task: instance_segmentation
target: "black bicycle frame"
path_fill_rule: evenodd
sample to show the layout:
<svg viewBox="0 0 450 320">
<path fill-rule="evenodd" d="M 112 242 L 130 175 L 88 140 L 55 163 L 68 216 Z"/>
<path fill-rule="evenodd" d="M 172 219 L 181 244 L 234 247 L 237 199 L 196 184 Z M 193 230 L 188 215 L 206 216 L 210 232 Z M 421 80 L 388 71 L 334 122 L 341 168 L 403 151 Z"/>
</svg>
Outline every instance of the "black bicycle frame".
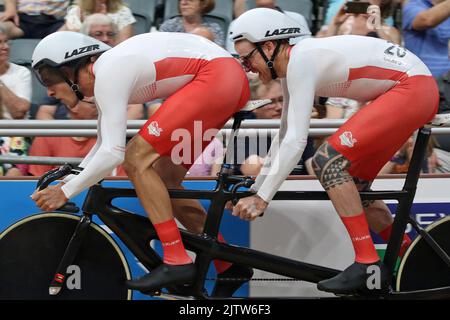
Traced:
<svg viewBox="0 0 450 320">
<path fill-rule="evenodd" d="M 210 205 L 203 232 L 200 236 L 181 230 L 183 242 L 187 249 L 196 252 L 197 277 L 192 287 L 192 295 L 201 298 L 206 298 L 203 292 L 204 284 L 210 263 L 213 259 L 218 259 L 248 266 L 276 274 L 314 283 L 336 276 L 341 271 L 290 259 L 247 248 L 220 243 L 217 238 L 226 202 L 249 196 L 254 193 L 246 191 L 233 192 L 232 187 L 246 178 L 231 175 L 226 171 L 228 166 L 224 165 L 218 177 L 215 189 L 210 191 L 188 190 L 169 190 L 171 199 L 203 199 L 210 200 Z M 150 248 L 150 241 L 157 238 L 156 232 L 148 218 L 127 211 L 114 206 L 112 202 L 115 198 L 132 197 L 137 197 L 135 189 L 113 188 L 105 188 L 98 184 L 90 188 L 82 208 L 83 213 L 86 218 L 81 220 L 79 224 L 89 224 L 93 215 L 97 215 L 123 242 L 143 265 L 150 270 L 157 266 L 162 262 L 159 256 Z M 410 165 L 403 188 L 399 191 L 370 191 L 360 192 L 361 200 L 382 200 L 393 199 L 399 201 L 393 226 L 393 231 L 387 246 L 384 262 L 392 275 L 403 237 L 407 224 L 410 220 L 410 210 L 413 203 L 420 172 L 431 130 L 426 128 L 421 128 L 418 133 Z M 273 200 L 329 200 L 327 193 L 323 191 L 278 191 Z M 77 236 L 76 230 L 56 273 L 63 274 L 72 261 L 83 237 Z M 433 244 L 433 250 L 446 254 L 437 244 Z M 62 286 L 62 284 L 51 282 L 56 286 Z M 238 129 L 240 122 L 233 129 Z"/>
</svg>

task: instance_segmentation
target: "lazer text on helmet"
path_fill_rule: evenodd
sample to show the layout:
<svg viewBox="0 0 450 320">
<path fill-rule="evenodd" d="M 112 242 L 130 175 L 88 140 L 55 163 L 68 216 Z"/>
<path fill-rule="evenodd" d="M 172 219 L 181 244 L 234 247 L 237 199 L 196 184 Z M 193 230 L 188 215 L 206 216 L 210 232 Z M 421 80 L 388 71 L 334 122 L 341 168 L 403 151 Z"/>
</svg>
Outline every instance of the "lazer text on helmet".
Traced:
<svg viewBox="0 0 450 320">
<path fill-rule="evenodd" d="M 71 52 L 66 52 L 65 55 L 65 59 L 67 59 L 74 56 L 89 52 L 95 50 L 99 50 L 99 45 L 95 44 L 96 45 L 91 45 L 79 48 L 74 50 L 70 53 Z"/>
<path fill-rule="evenodd" d="M 292 34 L 297 33 L 301 34 L 301 29 L 299 28 L 282 28 L 280 29 L 276 29 L 272 31 L 270 30 L 267 31 L 265 35 L 267 37 L 278 35 Z"/>
</svg>

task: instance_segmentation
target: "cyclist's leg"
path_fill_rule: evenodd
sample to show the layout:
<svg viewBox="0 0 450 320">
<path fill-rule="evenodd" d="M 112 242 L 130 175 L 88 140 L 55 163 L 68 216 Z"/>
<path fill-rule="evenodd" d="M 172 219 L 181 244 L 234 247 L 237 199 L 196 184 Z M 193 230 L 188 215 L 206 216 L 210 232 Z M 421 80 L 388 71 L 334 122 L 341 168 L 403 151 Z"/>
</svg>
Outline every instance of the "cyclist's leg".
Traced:
<svg viewBox="0 0 450 320">
<path fill-rule="evenodd" d="M 319 283 L 319 289 L 338 293 L 350 293 L 360 290 L 367 289 L 366 283 L 368 266 L 375 264 L 381 266 L 369 233 L 368 226 L 356 185 L 351 177 L 356 177 L 370 181 L 374 179 L 381 168 L 403 144 L 416 129 L 422 126 L 434 117 L 437 109 L 438 93 L 436 85 L 432 77 L 422 76 L 415 76 L 409 78 L 376 99 L 359 111 L 319 148 L 313 160 L 314 169 L 348 231 L 355 250 L 355 263 L 336 277 Z M 424 89 L 429 95 L 423 95 Z"/>
<path fill-rule="evenodd" d="M 124 167 L 135 188 L 140 201 L 147 213 L 163 243 L 164 253 L 164 262 L 169 264 L 180 265 L 193 262 L 186 253 L 180 238 L 178 228 L 175 229 L 176 225 L 173 220 L 172 208 L 169 195 L 164 183 L 157 171 L 153 168 L 153 164 L 161 157 L 154 147 L 138 134 L 127 144 Z M 164 246 L 165 242 L 172 244 Z"/>
<path fill-rule="evenodd" d="M 386 204 L 381 200 L 363 200 L 362 203 L 368 224 L 371 230 L 376 233 L 386 242 L 389 240 L 391 234 L 393 221 L 392 213 Z M 355 183 L 359 191 L 370 191 L 371 187 L 372 181 L 363 180 L 363 179 L 354 178 Z M 410 244 L 411 240 L 407 234 L 404 234 L 403 240 L 399 254 L 401 258 Z"/>
<path fill-rule="evenodd" d="M 393 220 L 392 215 L 389 209 L 386 205 L 382 200 L 362 200 L 362 204 L 366 217 L 369 226 L 371 230 L 378 234 L 392 224 Z M 359 192 L 364 191 L 372 191 L 371 186 L 373 181 L 369 181 L 362 179 L 357 178 L 353 178 L 354 181 Z"/>
<path fill-rule="evenodd" d="M 149 274 L 137 280 L 127 281 L 128 288 L 150 293 L 170 284 L 182 284 L 187 283 L 193 280 L 195 276 L 195 268 L 183 245 L 178 227 L 173 217 L 172 208 L 168 192 L 162 180 L 156 171 L 152 166 L 160 157 L 159 152 L 140 135 L 136 135 L 128 144 L 126 149 L 124 167 L 135 188 L 137 194 L 157 233 L 163 248 L 163 264 L 155 269 Z"/>
<path fill-rule="evenodd" d="M 332 146 L 327 141 L 318 149 L 312 160 L 313 168 L 316 174 L 327 193 L 334 207 L 341 218 L 349 233 L 355 250 L 355 262 L 370 264 L 377 262 L 379 258 L 370 237 L 369 229 L 363 209 L 357 186 L 349 172 L 351 162 L 343 155 Z"/>
<path fill-rule="evenodd" d="M 152 166 L 162 156 L 169 156 L 174 163 L 181 164 L 186 168 L 190 167 L 208 144 L 213 137 L 204 137 L 213 131 L 217 132 L 235 112 L 244 106 L 249 97 L 248 82 L 239 64 L 233 58 L 223 58 L 210 61 L 194 79 L 167 99 L 140 130 L 139 135 L 130 142 L 125 161 L 125 167 L 132 172 L 130 179 L 140 185 L 136 188 L 143 204 L 160 236 L 155 222 L 166 223 L 165 219 L 170 218 L 172 240 L 164 243 L 178 246 L 177 254 L 170 255 L 179 264 L 180 257 L 183 262 L 185 252 L 178 229 L 173 218 L 171 202 L 165 184 Z M 175 283 L 168 281 L 172 277 L 176 278 L 180 275 L 176 270 L 173 275 L 166 266 L 154 270 L 151 274 L 143 277 L 141 281 L 135 281 L 131 287 L 138 289 L 156 288 Z M 158 278 L 165 278 L 166 283 L 162 283 Z M 216 82 L 219 77 L 222 81 L 219 86 Z M 155 202 L 163 202 L 156 206 Z M 167 210 L 163 213 L 155 211 Z M 144 146 L 144 140 L 149 146 Z M 159 192 L 153 192 L 156 188 Z"/>
<path fill-rule="evenodd" d="M 189 231 L 198 234 L 202 234 L 206 218 L 206 212 L 200 202 L 195 199 L 171 199 L 174 215 L 181 224 Z M 161 157 L 153 166 L 154 168 L 159 174 L 168 189 L 184 189 L 182 182 L 186 174 L 187 170 L 184 166 L 174 164 L 169 157 Z M 231 263 L 219 260 L 213 260 L 217 273 L 221 274 L 228 270 L 232 265 Z M 219 231 L 218 238 L 219 241 L 225 243 L 225 239 Z"/>
<path fill-rule="evenodd" d="M 175 218 L 188 230 L 193 233 L 200 234 L 204 231 L 203 230 L 206 218 L 206 213 L 203 207 L 198 200 L 192 199 L 171 199 L 171 202 Z M 183 166 L 174 164 L 169 157 L 162 157 L 154 163 L 153 167 L 162 179 L 167 189 L 183 189 L 182 182 L 188 170 Z"/>
</svg>

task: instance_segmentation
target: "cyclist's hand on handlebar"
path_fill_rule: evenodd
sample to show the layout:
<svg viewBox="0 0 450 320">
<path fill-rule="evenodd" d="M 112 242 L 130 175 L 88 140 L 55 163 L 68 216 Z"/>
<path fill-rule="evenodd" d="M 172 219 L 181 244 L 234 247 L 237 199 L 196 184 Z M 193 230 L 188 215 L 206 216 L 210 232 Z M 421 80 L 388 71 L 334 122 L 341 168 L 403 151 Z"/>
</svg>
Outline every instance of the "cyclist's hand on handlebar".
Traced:
<svg viewBox="0 0 450 320">
<path fill-rule="evenodd" d="M 232 201 L 228 201 L 225 206 L 225 209 L 228 210 L 232 211 L 233 210 L 233 206 Z"/>
<path fill-rule="evenodd" d="M 267 209 L 268 203 L 266 202 L 257 195 L 240 199 L 238 203 L 234 207 L 232 215 L 240 217 L 242 220 L 251 221 L 255 220 L 259 216 Z"/>
<path fill-rule="evenodd" d="M 35 201 L 37 206 L 44 211 L 52 211 L 57 209 L 63 206 L 68 200 L 63 192 L 61 188 L 65 183 L 60 183 L 55 186 L 49 186 L 45 189 L 41 191 L 35 191 L 31 197 Z"/>
</svg>

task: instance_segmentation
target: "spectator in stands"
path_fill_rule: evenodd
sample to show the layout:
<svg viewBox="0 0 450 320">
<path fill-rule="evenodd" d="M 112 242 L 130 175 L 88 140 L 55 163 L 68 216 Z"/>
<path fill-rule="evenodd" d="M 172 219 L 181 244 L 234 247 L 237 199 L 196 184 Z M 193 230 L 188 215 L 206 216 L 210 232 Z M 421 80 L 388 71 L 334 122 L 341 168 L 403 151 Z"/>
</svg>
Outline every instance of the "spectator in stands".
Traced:
<svg viewBox="0 0 450 320">
<path fill-rule="evenodd" d="M 212 30 L 204 26 L 200 26 L 192 30 L 190 33 L 198 35 L 203 37 L 213 42 L 215 42 L 215 36 Z"/>
<path fill-rule="evenodd" d="M 212 11 L 215 6 L 215 0 L 179 0 L 179 10 L 180 16 L 172 18 L 163 22 L 159 29 L 162 32 L 191 32 L 198 27 L 203 26 L 211 30 L 214 35 L 214 42 L 224 48 L 225 42 L 225 32 L 218 23 L 208 21 L 204 20 L 204 15 Z"/>
<path fill-rule="evenodd" d="M 242 14 L 246 11 L 247 11 L 247 7 L 246 4 L 247 0 L 234 0 L 234 10 L 233 8 L 234 18 L 240 17 L 239 16 Z"/>
<path fill-rule="evenodd" d="M 386 0 L 379 0 L 377 1 L 370 1 L 374 4 L 380 6 L 381 10 L 385 13 L 383 18 L 384 18 L 387 25 L 392 26 L 394 22 L 392 16 L 391 16 L 393 4 L 394 5 L 403 1 L 401 0 L 392 0 L 394 1 Z M 347 0 L 328 0 L 327 3 L 326 13 L 324 23 L 326 25 L 330 24 L 333 18 L 339 11 L 342 6 Z M 389 10 L 384 9 L 388 8 Z M 364 2 L 364 0 L 361 1 Z"/>
<path fill-rule="evenodd" d="M 287 15 L 293 19 L 297 21 L 302 25 L 309 29 L 308 23 L 303 15 L 297 12 L 289 11 L 285 11 L 278 5 L 276 0 L 255 0 L 255 8 L 268 8 L 276 10 L 283 12 Z M 234 4 L 235 14 L 236 18 L 241 14 L 248 10 L 248 8 L 245 0 L 235 0 L 235 6 Z M 227 35 L 226 44 L 226 48 L 230 53 L 235 54 L 234 45 Z M 233 22 L 230 23 L 229 30 L 232 26 Z"/>
<path fill-rule="evenodd" d="M 117 44 L 129 38 L 134 35 L 133 25 L 136 21 L 130 9 L 126 6 L 124 4 L 122 0 L 77 0 L 77 4 L 70 7 L 66 16 L 66 23 L 61 30 L 80 31 L 83 22 L 88 16 L 96 13 L 100 13 L 108 15 L 118 27 Z"/>
<path fill-rule="evenodd" d="M 27 155 L 29 144 L 25 137 L 0 137 L 0 156 L 23 156 Z M 18 164 L 12 164 L 0 163 L 0 176 L 9 176 L 7 177 L 16 176 L 22 176 L 27 175 L 26 166 Z"/>
<path fill-rule="evenodd" d="M 29 110 L 32 92 L 32 87 L 31 72 L 25 67 L 9 62 L 10 54 L 10 50 L 9 41 L 6 30 L 0 26 L 0 94 L 2 98 L 3 116 L 4 119 L 23 119 Z"/>
<path fill-rule="evenodd" d="M 302 25 L 309 26 L 304 16 L 298 12 L 288 11 L 284 11 L 278 4 L 276 0 L 255 0 L 255 8 L 268 8 L 277 10 L 285 13 L 289 16 L 295 20 L 299 21 Z M 249 9 L 247 6 L 247 0 L 235 0 L 234 8 L 235 10 L 235 18 L 236 18 L 243 13 Z"/>
<path fill-rule="evenodd" d="M 118 27 L 110 16 L 100 13 L 96 13 L 87 17 L 82 24 L 80 31 L 82 33 L 88 35 L 109 45 L 113 47 L 117 44 L 118 40 L 118 35 L 119 31 Z"/>
<path fill-rule="evenodd" d="M 402 147 L 384 166 L 381 170 L 379 174 L 407 174 L 414 148 L 414 144 L 415 142 L 414 137 L 410 137 L 406 143 Z M 434 147 L 436 143 L 432 137 L 429 142 L 427 148 L 426 157 L 426 161 L 423 162 L 422 169 L 422 173 L 430 173 L 445 172 L 439 167 L 441 167 L 439 159 Z"/>
<path fill-rule="evenodd" d="M 29 145 L 26 139 L 22 137 L 0 137 L 0 156 L 22 156 L 27 154 Z M 26 175 L 26 171 L 23 165 L 16 165 L 4 163 L 0 163 L 0 176 L 19 176 Z M 4 119 L 3 116 L 4 107 L 3 107 L 1 102 L 2 98 L 0 94 L 0 119 Z"/>
<path fill-rule="evenodd" d="M 113 47 L 117 42 L 118 28 L 110 16 L 103 14 L 92 14 L 85 19 L 81 27 L 80 31 L 85 34 L 89 35 Z M 39 108 L 36 115 L 36 119 L 41 120 L 64 119 L 69 119 L 67 109 L 64 104 L 53 98 L 49 97 L 42 102 L 44 103 Z M 144 118 L 144 106 L 141 104 L 130 104 L 128 107 L 128 111 L 127 115 L 129 120 L 136 120 Z"/>
<path fill-rule="evenodd" d="M 450 173 L 450 135 L 437 135 L 431 137 L 434 141 L 434 147 L 433 151 L 436 156 L 436 164 L 434 167 L 436 173 Z M 448 72 L 436 78 L 438 84 L 440 97 L 438 114 L 446 113 L 450 113 L 450 69 Z"/>
<path fill-rule="evenodd" d="M 23 0 L 5 0 L 5 10 L 0 16 L 1 25 L 5 28 L 10 38 L 16 38 L 21 37 L 39 39 L 44 37 L 58 30 L 64 25 L 64 17 L 70 1 L 60 0 L 43 0 L 39 1 Z"/>
<path fill-rule="evenodd" d="M 22 156 L 27 154 L 28 148 L 28 144 L 26 139 L 22 137 L 0 137 L 0 156 Z M 26 170 L 22 172 L 23 166 L 10 164 L 4 163 L 0 163 L 0 176 L 21 176 L 26 174 Z M 4 108 L 1 102 L 2 98 L 0 94 L 0 120 L 4 119 Z"/>
<path fill-rule="evenodd" d="M 435 77 L 440 76 L 450 70 L 449 50 L 450 30 L 450 0 L 411 0 L 403 6 L 403 32 L 406 48 L 418 56 L 427 66 Z"/>
<path fill-rule="evenodd" d="M 387 40 L 399 44 L 401 43 L 401 35 L 397 28 L 386 24 L 385 19 L 390 15 L 392 7 L 393 0 L 370 0 L 371 5 L 368 10 L 370 14 L 357 14 L 347 13 L 345 10 L 345 4 L 341 6 L 339 10 L 332 20 L 330 24 L 322 28 L 320 32 L 315 36 L 319 37 L 339 35 L 358 35 L 375 37 Z"/>
<path fill-rule="evenodd" d="M 36 137 L 31 146 L 29 154 L 31 156 L 58 157 L 67 157 L 84 158 L 96 143 L 96 137 Z M 77 120 L 96 119 L 98 114 L 95 104 L 88 103 L 81 101 L 72 109 L 68 111 L 71 119 Z M 29 165 L 28 170 L 29 173 L 34 176 L 41 176 L 46 172 L 54 168 L 54 166 L 44 165 Z M 114 176 L 126 176 L 125 172 L 120 165 L 112 174 Z"/>
<path fill-rule="evenodd" d="M 211 142 L 205 149 L 201 155 L 196 159 L 194 163 L 189 169 L 187 175 L 196 177 L 215 176 L 219 173 L 222 160 L 223 159 L 225 150 L 224 150 L 222 141 L 214 137 Z"/>
</svg>

